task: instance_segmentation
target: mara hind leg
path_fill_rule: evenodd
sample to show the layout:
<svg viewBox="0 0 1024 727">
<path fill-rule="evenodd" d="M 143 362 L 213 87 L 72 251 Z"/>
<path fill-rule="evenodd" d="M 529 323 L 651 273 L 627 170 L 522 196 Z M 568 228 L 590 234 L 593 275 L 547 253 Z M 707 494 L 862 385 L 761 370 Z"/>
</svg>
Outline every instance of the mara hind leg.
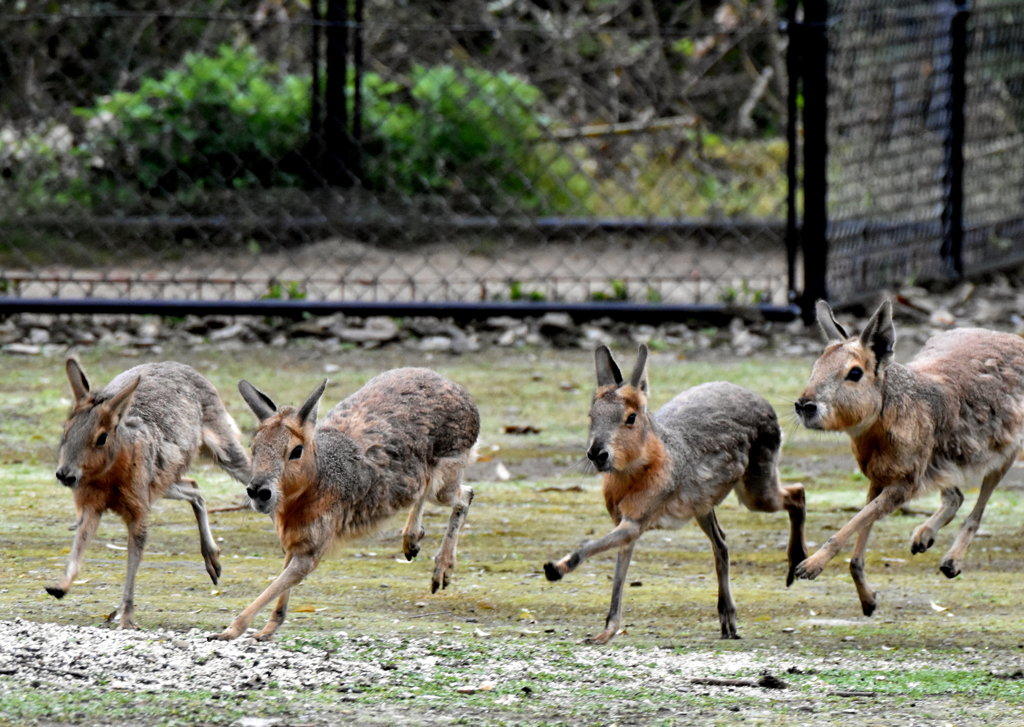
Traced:
<svg viewBox="0 0 1024 727">
<path fill-rule="evenodd" d="M 402 531 L 402 543 L 403 553 L 408 561 L 413 560 L 420 551 L 420 542 L 425 534 L 422 524 L 422 513 L 427 499 L 430 494 L 432 483 L 432 477 L 428 474 L 424 488 L 414 503 Z"/>
<path fill-rule="evenodd" d="M 203 444 L 223 469 L 239 482 L 248 485 L 251 478 L 251 462 L 249 453 L 240 442 L 240 433 L 237 425 L 227 412 L 222 409 L 212 412 L 205 412 L 202 433 Z"/>
<path fill-rule="evenodd" d="M 712 547 L 718 584 L 718 601 L 717 605 L 722 639 L 738 639 L 736 619 L 736 608 L 731 592 L 729 569 L 729 555 L 724 533 L 719 526 L 713 509 L 704 515 L 696 517 L 697 523 L 710 540 Z"/>
<path fill-rule="evenodd" d="M 964 500 L 963 494 L 959 488 L 953 487 L 941 490 L 941 503 L 936 512 L 914 530 L 911 540 L 911 554 L 917 554 L 925 552 L 934 544 L 938 531 L 952 520 L 961 506 Z"/>
<path fill-rule="evenodd" d="M 199 529 L 201 552 L 207 571 L 213 583 L 217 585 L 221 572 L 221 565 L 219 561 L 219 549 L 215 542 L 210 529 L 205 501 L 194 479 L 188 478 L 183 478 L 171 487 L 164 496 L 169 499 L 187 501 L 191 506 Z"/>
<path fill-rule="evenodd" d="M 430 475 L 429 497 L 439 504 L 453 506 L 449 522 L 439 550 L 436 556 L 431 589 L 434 593 L 448 586 L 455 566 L 458 538 L 474 496 L 472 488 L 463 484 L 463 473 L 472 453 L 467 453 L 465 456 L 441 460 Z"/>
<path fill-rule="evenodd" d="M 782 440 L 768 435 L 757 440 L 751 450 L 748 466 L 740 484 L 736 489 L 737 495 L 743 505 L 751 510 L 761 512 L 775 512 L 785 509 L 791 522 L 787 551 L 788 567 L 786 581 L 787 588 L 794 581 L 797 565 L 807 558 L 804 530 L 806 515 L 805 491 L 802 484 L 781 485 L 777 465 L 779 454 L 778 443 Z"/>
<path fill-rule="evenodd" d="M 940 563 L 940 571 L 950 579 L 960 574 L 966 553 L 980 525 L 987 502 L 995 488 L 1009 469 L 1016 457 L 1015 453 L 997 469 L 990 472 L 984 477 L 977 501 L 972 511 L 965 520 L 953 544 Z"/>
</svg>

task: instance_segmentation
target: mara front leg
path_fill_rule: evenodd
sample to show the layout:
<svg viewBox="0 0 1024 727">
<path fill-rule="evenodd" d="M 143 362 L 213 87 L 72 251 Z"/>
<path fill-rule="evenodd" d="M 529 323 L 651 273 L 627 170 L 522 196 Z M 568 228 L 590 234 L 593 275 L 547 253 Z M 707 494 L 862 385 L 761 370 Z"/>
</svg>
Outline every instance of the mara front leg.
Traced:
<svg viewBox="0 0 1024 727">
<path fill-rule="evenodd" d="M 876 608 L 876 592 L 867 582 L 864 572 L 864 559 L 870 534 L 873 526 L 869 524 L 857 533 L 857 539 L 851 557 L 849 569 L 854 584 L 862 607 L 862 611 L 865 616 L 871 616 Z"/>
<path fill-rule="evenodd" d="M 712 547 L 718 584 L 718 602 L 717 606 L 722 639 L 738 639 L 735 604 L 731 592 L 729 569 L 729 553 L 724 534 L 719 525 L 713 508 L 707 514 L 696 517 L 697 523 L 710 540 Z"/>
<path fill-rule="evenodd" d="M 620 548 L 617 557 L 612 589 L 612 595 L 609 609 L 606 619 L 605 629 L 600 633 L 585 640 L 587 643 L 598 644 L 605 644 L 620 632 L 624 586 L 634 547 L 635 547 L 635 540 Z"/>
<path fill-rule="evenodd" d="M 79 574 L 86 550 L 96 531 L 101 518 L 101 513 L 94 509 L 90 508 L 82 510 L 76 530 L 71 550 L 63 579 L 56 585 L 46 587 L 46 591 L 59 600 L 64 597 Z"/>
<path fill-rule="evenodd" d="M 615 548 L 619 548 L 634 542 L 642 532 L 640 524 L 636 521 L 623 518 L 613 530 L 601 538 L 596 540 L 584 542 L 579 549 L 567 555 L 557 562 L 548 562 L 544 564 L 544 569 L 547 580 L 552 581 L 560 580 L 566 574 L 574 570 L 586 559 L 596 554 Z"/>
<path fill-rule="evenodd" d="M 263 642 L 271 640 L 274 634 L 284 622 L 286 618 L 291 588 L 285 590 L 280 594 L 268 621 L 262 629 L 253 635 L 253 639 L 257 641 Z M 286 571 L 292 560 L 291 555 L 287 555 L 284 567 Z"/>
<path fill-rule="evenodd" d="M 208 637 L 212 640 L 233 640 L 242 635 L 262 608 L 275 598 L 279 598 L 278 606 L 265 628 L 255 636 L 263 640 L 268 640 L 284 620 L 288 602 L 287 595 L 289 590 L 303 580 L 318 565 L 318 559 L 310 555 L 289 555 L 286 559 L 286 566 L 276 579 L 248 606 L 232 622 L 223 632 Z"/>
<path fill-rule="evenodd" d="M 862 607 L 862 611 L 865 616 L 871 616 L 876 607 L 876 592 L 867 582 L 864 571 L 865 556 L 873 524 L 869 523 L 857 532 L 857 538 L 851 556 L 849 567 L 850 574 L 859 598 Z M 875 500 L 882 491 L 872 482 L 867 497 L 867 504 Z"/>
<path fill-rule="evenodd" d="M 127 570 L 121 603 L 118 609 L 108 614 L 107 621 L 112 622 L 120 613 L 119 628 L 124 629 L 137 629 L 138 625 L 134 621 L 134 592 L 136 575 L 141 562 L 147 538 L 148 525 L 145 516 L 133 521 L 127 522 L 128 534 Z"/>
<path fill-rule="evenodd" d="M 844 526 L 821 546 L 818 551 L 797 566 L 795 574 L 797 578 L 814 579 L 822 572 L 825 566 L 845 545 L 851 536 L 870 526 L 879 519 L 889 514 L 896 508 L 904 504 L 909 499 L 910 483 L 898 483 L 884 487 L 878 496 L 872 499 Z"/>
</svg>

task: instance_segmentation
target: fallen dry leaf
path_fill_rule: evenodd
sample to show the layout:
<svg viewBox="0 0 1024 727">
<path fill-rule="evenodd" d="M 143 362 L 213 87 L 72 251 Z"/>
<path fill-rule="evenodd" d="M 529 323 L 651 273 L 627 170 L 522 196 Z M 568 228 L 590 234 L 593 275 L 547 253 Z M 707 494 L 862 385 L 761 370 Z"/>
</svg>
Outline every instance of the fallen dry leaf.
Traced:
<svg viewBox="0 0 1024 727">
<path fill-rule="evenodd" d="M 543 430 L 532 425 L 506 425 L 503 430 L 507 434 L 519 435 L 538 434 Z"/>
</svg>

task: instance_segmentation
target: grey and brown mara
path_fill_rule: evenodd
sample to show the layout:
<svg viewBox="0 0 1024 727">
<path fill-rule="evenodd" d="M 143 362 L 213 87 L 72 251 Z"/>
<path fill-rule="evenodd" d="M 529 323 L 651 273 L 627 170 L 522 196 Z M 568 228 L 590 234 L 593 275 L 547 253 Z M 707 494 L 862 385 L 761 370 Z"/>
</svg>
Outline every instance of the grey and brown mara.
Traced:
<svg viewBox="0 0 1024 727">
<path fill-rule="evenodd" d="M 829 343 L 812 368 L 807 386 L 795 404 L 797 414 L 807 428 L 849 433 L 855 458 L 870 482 L 866 506 L 797 569 L 797 577 L 814 579 L 855 533 L 857 537 L 849 567 L 865 616 L 876 609 L 876 594 L 863 577 L 864 556 L 873 523 L 912 499 L 938 488 L 942 503 L 936 512 L 913 531 L 910 551 L 916 555 L 933 546 L 938 530 L 952 520 L 964 500 L 960 484 L 981 478 L 981 490 L 976 504 L 940 564 L 940 570 L 950 579 L 961 572 L 966 551 L 979 526 L 988 499 L 1017 456 L 1024 441 L 1024 339 L 1014 335 L 975 328 L 951 330 L 931 337 L 916 357 L 905 366 L 894 361 L 895 332 L 889 300 L 880 306 L 859 336 L 850 336 L 837 324 L 827 303 L 819 300 L 816 317 Z"/>
<path fill-rule="evenodd" d="M 259 640 L 269 640 L 285 619 L 290 589 L 314 570 L 332 543 L 367 532 L 400 509 L 412 507 L 403 532 L 403 551 L 409 561 L 417 555 L 422 536 L 421 515 L 426 500 L 453 507 L 448 527 L 435 560 L 431 589 L 447 588 L 454 568 L 458 536 L 473 497 L 473 490 L 462 483 L 464 469 L 473 459 L 480 426 L 478 409 L 465 389 L 433 371 L 420 368 L 401 368 L 382 373 L 331 409 L 321 423 L 316 425 L 317 406 L 328 382 L 322 382 L 299 408 L 277 407 L 271 399 L 244 380 L 238 389 L 260 422 L 252 444 L 253 472 L 248 491 L 254 510 L 273 514 L 285 557 L 285 568 L 275 581 L 222 632 L 211 638 L 227 640 L 241 636 L 261 609 L 277 597 L 277 604 L 265 627 L 254 636 Z"/>
<path fill-rule="evenodd" d="M 120 613 L 120 628 L 134 628 L 134 584 L 146 540 L 149 513 L 153 501 L 163 497 L 190 502 L 200 531 L 201 552 L 210 578 L 216 584 L 221 572 L 217 547 L 209 528 L 205 503 L 195 481 L 184 476 L 198 450 L 204 446 L 230 475 L 244 483 L 250 478 L 249 455 L 239 441 L 239 430 L 213 386 L 189 365 L 171 362 L 141 364 L 118 375 L 103 389 L 93 392 L 79 362 L 69 357 L 65 366 L 74 401 L 61 438 L 57 479 L 72 490 L 79 519 L 64 578 L 46 591 L 60 599 L 66 594 L 79 572 L 85 551 L 105 511 L 112 510 L 124 520 L 128 530 L 127 574 L 121 604 L 107 619 L 112 620 Z"/>
<path fill-rule="evenodd" d="M 777 466 L 782 437 L 775 412 L 767 401 L 751 391 L 726 382 L 711 382 L 685 390 L 652 415 L 648 413 L 647 347 L 642 345 L 629 382 L 624 380 L 607 347 L 595 349 L 597 388 L 591 404 L 588 457 L 603 475 L 603 495 L 615 528 L 604 537 L 586 543 L 559 561 L 544 564 L 547 579 L 556 582 L 592 555 L 614 548 L 618 549 L 610 606 L 604 631 L 588 640 L 603 644 L 615 636 L 621 623 L 623 589 L 635 542 L 645 531 L 655 528 L 676 528 L 694 518 L 712 543 L 719 590 L 718 609 L 722 638 L 737 638 L 736 611 L 729 584 L 729 558 L 724 534 L 717 521 L 714 509 L 734 489 L 741 503 L 751 510 L 771 512 L 787 509 L 790 520 L 788 584 L 792 582 L 794 567 L 806 556 L 802 529 L 805 517 L 803 485 L 780 486 Z"/>
</svg>

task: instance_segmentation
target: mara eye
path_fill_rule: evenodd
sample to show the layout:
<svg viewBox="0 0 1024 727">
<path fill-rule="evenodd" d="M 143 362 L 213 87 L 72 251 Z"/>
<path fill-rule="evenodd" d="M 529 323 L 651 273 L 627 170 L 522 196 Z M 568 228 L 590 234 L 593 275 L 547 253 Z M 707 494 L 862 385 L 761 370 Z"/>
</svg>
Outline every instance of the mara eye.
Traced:
<svg viewBox="0 0 1024 727">
<path fill-rule="evenodd" d="M 289 460 L 293 460 L 298 459 L 302 456 L 303 450 L 303 446 L 301 444 L 294 447 L 289 456 Z"/>
<path fill-rule="evenodd" d="M 863 374 L 863 370 L 859 367 L 852 367 L 846 376 L 846 380 L 853 382 L 856 382 L 862 379 Z"/>
<path fill-rule="evenodd" d="M 635 424 L 636 418 L 636 413 L 631 413 L 626 417 L 625 424 L 627 425 L 631 425 Z"/>
<path fill-rule="evenodd" d="M 95 446 L 100 447 L 104 446 L 107 440 L 108 432 L 101 432 L 95 441 Z"/>
</svg>

